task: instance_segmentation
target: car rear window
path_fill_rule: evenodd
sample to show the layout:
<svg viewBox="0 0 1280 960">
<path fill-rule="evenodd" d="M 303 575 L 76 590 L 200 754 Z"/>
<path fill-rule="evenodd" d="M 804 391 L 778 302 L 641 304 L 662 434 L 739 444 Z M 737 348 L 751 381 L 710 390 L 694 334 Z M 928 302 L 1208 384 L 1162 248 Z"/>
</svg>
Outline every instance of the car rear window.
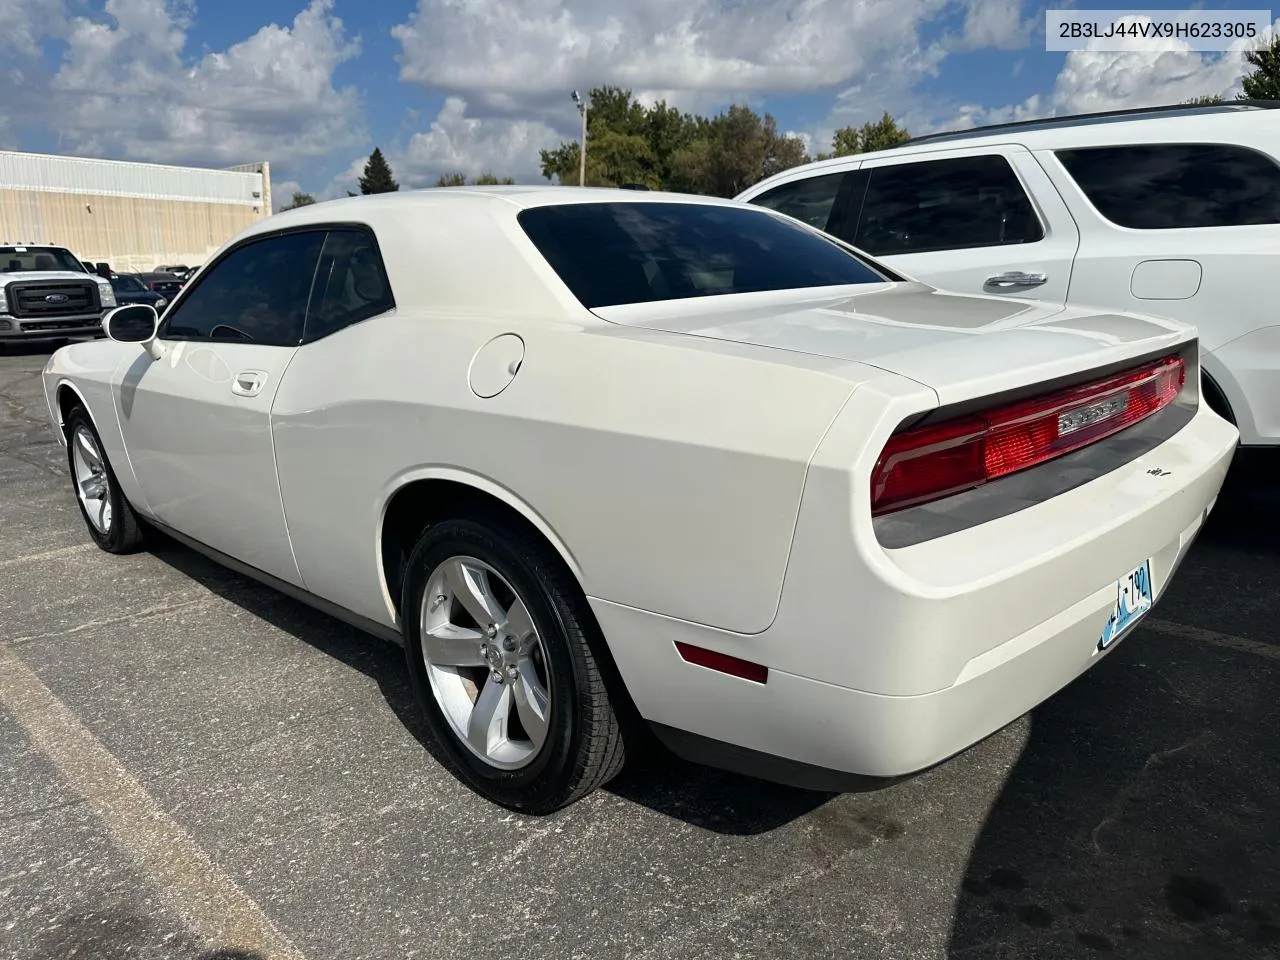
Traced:
<svg viewBox="0 0 1280 960">
<path fill-rule="evenodd" d="M 817 233 L 761 210 L 692 203 L 605 202 L 540 206 L 523 211 L 518 218 L 522 228 L 568 288 L 588 308 L 706 296 L 826 286 L 884 282 L 890 279 L 844 248 Z"/>
</svg>

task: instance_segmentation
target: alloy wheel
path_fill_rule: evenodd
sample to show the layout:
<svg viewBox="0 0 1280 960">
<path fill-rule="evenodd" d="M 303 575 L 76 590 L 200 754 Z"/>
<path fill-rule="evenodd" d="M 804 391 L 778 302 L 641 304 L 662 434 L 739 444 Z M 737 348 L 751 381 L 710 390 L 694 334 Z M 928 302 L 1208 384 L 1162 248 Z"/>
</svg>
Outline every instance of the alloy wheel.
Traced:
<svg viewBox="0 0 1280 960">
<path fill-rule="evenodd" d="M 421 607 L 421 653 L 435 701 L 459 741 L 484 762 L 500 770 L 517 770 L 534 761 L 547 739 L 552 707 L 546 648 L 522 598 L 497 570 L 472 556 L 453 556 L 437 565 L 429 575 Z"/>
</svg>

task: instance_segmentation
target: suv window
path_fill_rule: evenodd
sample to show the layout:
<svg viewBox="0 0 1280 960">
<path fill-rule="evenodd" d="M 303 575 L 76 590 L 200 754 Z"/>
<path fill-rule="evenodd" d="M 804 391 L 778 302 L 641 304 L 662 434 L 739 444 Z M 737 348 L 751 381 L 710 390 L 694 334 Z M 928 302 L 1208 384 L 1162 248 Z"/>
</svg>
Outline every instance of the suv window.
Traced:
<svg viewBox="0 0 1280 960">
<path fill-rule="evenodd" d="M 1239 146 L 1219 144 L 1145 144 L 1055 151 L 1058 159 L 1101 215 L 1119 226 L 1136 229 L 1174 229 L 1280 223 L 1280 166 L 1264 154 Z"/>
<path fill-rule="evenodd" d="M 262 345 L 295 346 L 301 342 L 308 300 L 326 230 L 320 229 L 269 237 L 240 246 L 211 267 L 177 305 L 176 311 L 167 315 L 162 336 L 248 342 Z"/>
<path fill-rule="evenodd" d="M 838 196 L 843 199 L 841 192 L 847 181 L 857 177 L 859 171 L 848 171 L 800 179 L 786 183 L 753 198 L 750 202 L 793 217 L 821 230 L 835 230 L 830 222 Z"/>
<path fill-rule="evenodd" d="M 394 306 L 390 285 L 372 235 L 367 231 L 355 229 L 335 229 L 328 232 L 321 254 L 305 328 L 305 341 L 310 342 L 348 326 L 385 312 Z"/>
<path fill-rule="evenodd" d="M 1030 201 L 1009 162 L 1000 155 L 987 155 L 906 163 L 870 168 L 870 179 L 855 232 L 848 241 L 876 257 L 1035 242 L 1044 238 L 1043 229 Z"/>
<path fill-rule="evenodd" d="M 764 211 L 742 206 L 669 202 L 558 203 L 526 209 L 517 216 L 522 228 L 569 289 L 588 308 L 702 296 L 880 282 L 887 279 L 855 255 L 819 233 Z"/>
</svg>

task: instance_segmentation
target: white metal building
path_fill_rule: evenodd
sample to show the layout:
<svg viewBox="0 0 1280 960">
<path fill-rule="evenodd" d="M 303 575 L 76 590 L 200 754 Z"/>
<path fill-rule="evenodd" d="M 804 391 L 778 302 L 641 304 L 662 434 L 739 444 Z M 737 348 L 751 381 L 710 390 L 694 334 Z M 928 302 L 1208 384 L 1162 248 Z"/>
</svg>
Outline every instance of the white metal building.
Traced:
<svg viewBox="0 0 1280 960">
<path fill-rule="evenodd" d="M 143 271 L 174 264 L 198 265 L 235 233 L 271 213 L 270 175 L 267 161 L 220 169 L 189 167 L 0 151 L 0 242 L 52 243 L 67 247 L 82 260 L 107 263 L 120 271 Z"/>
</svg>

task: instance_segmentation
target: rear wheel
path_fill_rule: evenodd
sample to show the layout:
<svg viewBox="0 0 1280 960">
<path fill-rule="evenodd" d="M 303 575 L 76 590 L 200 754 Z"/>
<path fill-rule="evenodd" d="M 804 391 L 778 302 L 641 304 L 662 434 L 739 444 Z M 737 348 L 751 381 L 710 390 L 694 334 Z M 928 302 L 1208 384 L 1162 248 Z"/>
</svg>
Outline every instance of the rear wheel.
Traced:
<svg viewBox="0 0 1280 960">
<path fill-rule="evenodd" d="M 122 492 L 93 423 L 83 407 L 75 407 L 67 418 L 68 454 L 69 467 L 81 512 L 91 536 L 100 548 L 108 552 L 120 554 L 134 552 L 141 546 L 143 535 L 138 519 Z"/>
<path fill-rule="evenodd" d="M 625 761 L 623 734 L 596 657 L 603 643 L 588 604 L 558 556 L 543 541 L 498 517 L 446 520 L 427 528 L 409 559 L 403 602 L 407 663 L 414 691 L 426 718 L 433 750 L 466 785 L 495 803 L 524 813 L 547 814 L 570 804 L 617 775 Z"/>
</svg>

